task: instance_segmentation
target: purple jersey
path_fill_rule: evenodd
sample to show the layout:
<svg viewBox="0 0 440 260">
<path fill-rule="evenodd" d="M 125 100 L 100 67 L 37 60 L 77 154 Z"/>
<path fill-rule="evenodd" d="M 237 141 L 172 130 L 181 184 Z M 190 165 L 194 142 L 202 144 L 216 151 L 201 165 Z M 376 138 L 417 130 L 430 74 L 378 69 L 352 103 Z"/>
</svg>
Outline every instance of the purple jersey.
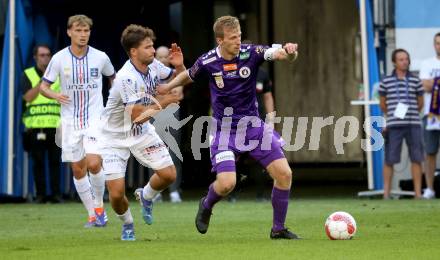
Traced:
<svg viewBox="0 0 440 260">
<path fill-rule="evenodd" d="M 233 113 L 232 117 L 234 122 L 238 122 L 238 120 L 244 116 L 259 116 L 258 109 L 256 102 L 256 93 L 255 89 L 257 77 L 258 69 L 261 64 L 264 60 L 264 53 L 270 46 L 242 44 L 238 55 L 231 60 L 226 60 L 221 57 L 218 47 L 199 57 L 195 63 L 189 70 L 189 75 L 192 80 L 196 81 L 200 75 L 204 74 L 208 76 L 211 95 L 211 101 L 213 112 L 213 117 L 221 120 L 223 116 L 225 107 L 233 107 Z"/>
</svg>

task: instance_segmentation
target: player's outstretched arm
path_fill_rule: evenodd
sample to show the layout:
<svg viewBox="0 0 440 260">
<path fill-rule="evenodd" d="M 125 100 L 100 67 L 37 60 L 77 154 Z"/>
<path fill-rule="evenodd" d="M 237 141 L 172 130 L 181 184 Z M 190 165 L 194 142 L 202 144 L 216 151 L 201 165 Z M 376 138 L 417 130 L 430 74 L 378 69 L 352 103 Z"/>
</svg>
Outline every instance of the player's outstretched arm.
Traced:
<svg viewBox="0 0 440 260">
<path fill-rule="evenodd" d="M 69 97 L 60 93 L 53 91 L 50 87 L 50 83 L 44 80 L 40 83 L 40 93 L 44 96 L 48 98 L 57 100 L 60 104 L 66 105 L 70 103 L 70 101 Z"/>
<path fill-rule="evenodd" d="M 272 48 L 266 51 L 269 60 L 287 60 L 291 62 L 292 62 L 297 59 L 298 53 L 298 44 L 294 43 L 287 43 L 281 48 L 274 49 Z"/>
<path fill-rule="evenodd" d="M 154 115 L 158 113 L 169 105 L 173 103 L 177 105 L 182 98 L 172 93 L 168 93 L 170 94 L 156 96 L 156 104 L 146 106 L 138 104 L 125 107 L 131 114 L 131 122 L 138 124 L 143 123 L 151 119 Z"/>
<path fill-rule="evenodd" d="M 164 95 L 168 93 L 173 89 L 180 86 L 184 86 L 188 84 L 193 82 L 191 78 L 190 78 L 187 70 L 185 70 L 177 75 L 174 79 L 169 82 L 165 84 L 162 84 L 157 87 L 157 93 L 161 95 Z"/>
</svg>

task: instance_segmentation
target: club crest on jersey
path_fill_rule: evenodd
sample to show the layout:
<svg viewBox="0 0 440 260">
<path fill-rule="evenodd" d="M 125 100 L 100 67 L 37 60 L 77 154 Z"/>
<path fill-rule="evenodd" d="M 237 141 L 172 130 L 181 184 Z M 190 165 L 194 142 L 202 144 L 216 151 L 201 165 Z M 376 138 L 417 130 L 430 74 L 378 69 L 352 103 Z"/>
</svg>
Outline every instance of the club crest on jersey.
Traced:
<svg viewBox="0 0 440 260">
<path fill-rule="evenodd" d="M 224 84 L 222 76 L 216 76 L 214 77 L 217 87 L 219 88 L 223 88 L 224 86 Z"/>
<path fill-rule="evenodd" d="M 71 69 L 69 67 L 65 67 L 64 70 L 64 74 L 65 78 L 69 78 L 70 76 Z"/>
<path fill-rule="evenodd" d="M 238 70 L 237 69 L 237 65 L 236 63 L 233 63 L 229 64 L 224 64 L 223 66 L 223 70 L 227 72 L 228 71 Z"/>
<path fill-rule="evenodd" d="M 99 75 L 98 70 L 98 68 L 90 68 L 90 73 L 91 77 L 96 78 L 98 78 L 98 73 Z"/>
<path fill-rule="evenodd" d="M 246 66 L 245 66 L 241 68 L 240 67 L 239 74 L 241 78 L 248 78 L 250 76 L 251 72 L 250 68 Z"/>
</svg>

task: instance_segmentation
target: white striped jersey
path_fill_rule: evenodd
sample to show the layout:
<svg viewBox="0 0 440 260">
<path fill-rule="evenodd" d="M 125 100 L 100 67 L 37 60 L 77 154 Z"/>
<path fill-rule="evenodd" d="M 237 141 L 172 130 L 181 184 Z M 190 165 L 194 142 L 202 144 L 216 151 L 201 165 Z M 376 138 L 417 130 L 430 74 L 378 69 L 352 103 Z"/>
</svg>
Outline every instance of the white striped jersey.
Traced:
<svg viewBox="0 0 440 260">
<path fill-rule="evenodd" d="M 70 97 L 70 103 L 67 105 L 61 105 L 61 115 L 63 124 L 68 124 L 74 127 L 74 129 L 87 129 L 94 121 L 99 119 L 103 109 L 102 84 L 102 75 L 109 77 L 114 75 L 115 72 L 109 58 L 105 53 L 89 46 L 86 53 L 83 57 L 76 57 L 71 51 L 69 46 L 55 54 L 51 60 L 42 79 L 52 84 L 59 75 L 61 86 L 61 93 Z"/>
<path fill-rule="evenodd" d="M 109 134 L 115 137 L 120 138 L 139 135 L 143 133 L 143 129 L 148 124 L 132 124 L 130 112 L 125 109 L 126 105 L 141 104 L 146 106 L 153 104 L 157 85 L 162 81 L 167 80 L 173 75 L 173 69 L 165 66 L 155 58 L 152 63 L 148 67 L 148 72 L 144 73 L 136 69 L 129 59 L 117 73 L 110 91 L 108 100 L 102 116 L 103 124 L 103 130 L 104 134 Z"/>
<path fill-rule="evenodd" d="M 410 74 L 408 74 L 406 79 L 399 79 L 394 75 L 387 76 L 382 79 L 378 91 L 380 96 L 382 96 L 386 98 L 387 113 L 386 122 L 387 127 L 413 125 L 420 125 L 421 121 L 418 106 L 418 96 L 421 96 L 425 93 L 420 79 Z M 409 106 L 407 113 L 403 119 L 398 118 L 393 115 L 399 102 L 403 103 Z"/>
</svg>

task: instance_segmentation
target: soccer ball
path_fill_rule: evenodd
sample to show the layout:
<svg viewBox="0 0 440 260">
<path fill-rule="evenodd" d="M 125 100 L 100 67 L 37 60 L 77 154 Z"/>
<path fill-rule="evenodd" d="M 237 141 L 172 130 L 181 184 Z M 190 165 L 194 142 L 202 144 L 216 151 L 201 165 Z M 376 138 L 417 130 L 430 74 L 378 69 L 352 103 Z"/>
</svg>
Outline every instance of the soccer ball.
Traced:
<svg viewBox="0 0 440 260">
<path fill-rule="evenodd" d="M 335 212 L 330 215 L 327 219 L 325 223 L 325 231 L 328 237 L 332 240 L 344 240 L 351 239 L 355 234 L 357 230 L 356 223 L 354 219 L 350 214 L 345 212 L 339 211 L 340 212 Z"/>
</svg>

